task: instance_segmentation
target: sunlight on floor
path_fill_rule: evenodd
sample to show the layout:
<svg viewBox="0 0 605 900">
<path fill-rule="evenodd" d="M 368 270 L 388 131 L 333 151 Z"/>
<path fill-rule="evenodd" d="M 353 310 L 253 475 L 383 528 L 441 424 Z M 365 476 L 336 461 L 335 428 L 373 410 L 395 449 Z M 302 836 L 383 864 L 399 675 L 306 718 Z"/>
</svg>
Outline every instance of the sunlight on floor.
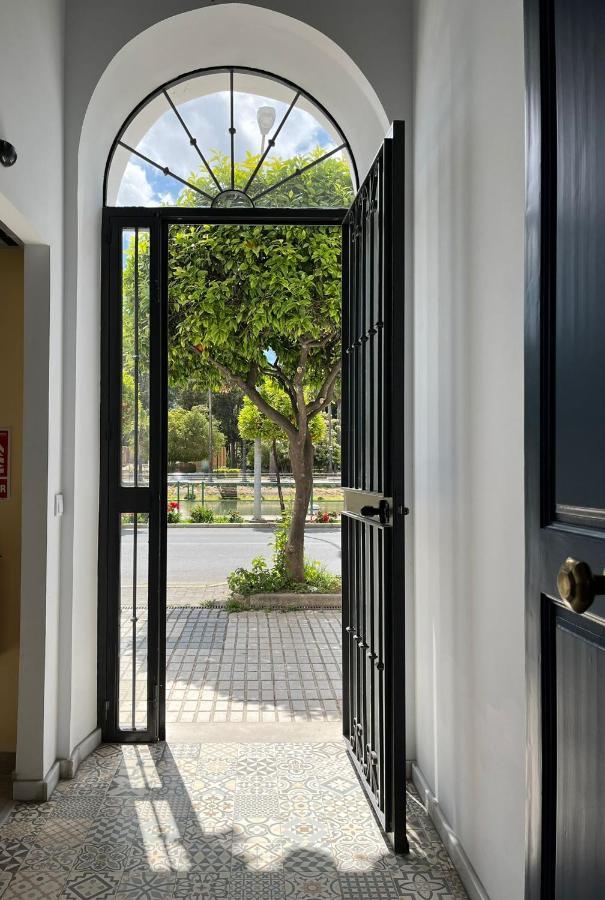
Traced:
<svg viewBox="0 0 605 900">
<path fill-rule="evenodd" d="M 409 799 L 411 854 L 396 858 L 383 839 L 340 741 L 319 743 L 207 744 L 103 745 L 81 766 L 73 782 L 61 782 L 49 803 L 38 805 L 18 804 L 6 824 L 0 827 L 0 893 L 2 897 L 86 898 L 92 900 L 109 897 L 202 900 L 280 900 L 284 898 L 348 900 L 433 900 L 466 896 L 440 840 L 412 790 Z"/>
</svg>

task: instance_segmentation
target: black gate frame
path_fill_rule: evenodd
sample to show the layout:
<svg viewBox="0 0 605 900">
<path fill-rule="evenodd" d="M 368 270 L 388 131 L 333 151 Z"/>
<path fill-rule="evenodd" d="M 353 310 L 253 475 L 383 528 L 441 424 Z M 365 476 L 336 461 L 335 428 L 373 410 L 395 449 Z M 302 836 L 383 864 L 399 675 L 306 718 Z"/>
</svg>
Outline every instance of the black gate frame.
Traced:
<svg viewBox="0 0 605 900">
<path fill-rule="evenodd" d="M 101 332 L 100 499 L 98 581 L 98 719 L 104 741 L 149 742 L 165 739 L 166 598 L 166 529 L 162 512 L 166 508 L 168 359 L 167 354 L 168 272 L 168 229 L 173 224 L 342 226 L 348 211 L 344 209 L 249 209 L 106 207 L 103 211 L 102 301 Z M 149 487 L 121 487 L 119 477 L 120 441 L 120 397 L 121 319 L 115 308 L 115 298 L 120 297 L 121 257 L 120 236 L 123 228 L 149 228 L 151 249 L 150 272 L 150 327 L 153 334 L 150 349 L 150 444 L 161 449 L 150 455 Z M 149 568 L 149 635 L 157 635 L 157 641 L 148 644 L 148 730 L 122 731 L 118 726 L 119 674 L 119 587 L 120 539 L 119 516 L 122 512 L 149 513 L 149 557 L 157 562 Z"/>
<path fill-rule="evenodd" d="M 389 838 L 396 853 L 407 853 L 406 786 L 405 518 L 408 513 L 405 496 L 404 442 L 405 436 L 405 214 L 405 122 L 395 121 L 360 189 L 343 226 L 343 299 L 348 293 L 350 302 L 343 302 L 343 438 L 342 474 L 344 487 L 390 498 L 382 500 L 388 515 L 373 507 L 342 514 L 343 578 L 342 638 L 343 650 L 343 735 L 349 756 L 379 824 Z M 366 749 L 369 732 L 384 744 L 377 778 Z M 375 247 L 372 221 L 374 214 L 379 214 L 379 247 Z M 355 726 L 363 735 L 361 750 L 352 734 Z M 382 303 L 382 321 L 376 321 L 379 295 Z M 363 725 L 351 717 L 354 711 L 364 719 Z M 377 339 L 380 350 L 368 351 Z M 380 434 L 373 434 L 373 424 L 379 425 Z M 382 609 L 376 609 L 382 595 Z"/>
<path fill-rule="evenodd" d="M 351 228 L 348 209 L 247 209 L 106 207 L 103 211 L 102 300 L 101 337 L 101 418 L 98 640 L 98 719 L 104 741 L 147 742 L 165 740 L 166 588 L 167 422 L 168 363 L 168 228 L 174 224 L 339 226 L 343 229 L 343 297 L 347 288 L 348 254 Z M 404 354 L 404 234 L 403 207 L 404 177 L 404 123 L 396 122 L 381 151 L 388 165 L 390 192 L 387 202 L 390 216 L 385 220 L 385 246 L 396 248 L 388 260 L 388 306 L 384 314 L 390 333 L 386 364 L 390 369 L 385 389 L 387 396 L 385 411 L 391 449 L 388 487 L 394 500 L 390 589 L 384 600 L 389 629 L 386 657 L 389 674 L 385 690 L 386 723 L 391 734 L 387 754 L 390 786 L 384 815 L 363 784 L 379 822 L 390 837 L 396 852 L 406 852 L 405 654 L 404 555 L 404 425 L 403 414 Z M 150 272 L 150 445 L 160 449 L 150 456 L 149 487 L 120 487 L 120 436 L 121 319 L 111 304 L 120 294 L 122 228 L 149 228 L 151 249 Z M 149 633 L 158 639 L 148 646 L 148 730 L 135 732 L 119 730 L 119 616 L 120 512 L 149 513 L 149 556 L 156 564 L 148 569 Z"/>
</svg>

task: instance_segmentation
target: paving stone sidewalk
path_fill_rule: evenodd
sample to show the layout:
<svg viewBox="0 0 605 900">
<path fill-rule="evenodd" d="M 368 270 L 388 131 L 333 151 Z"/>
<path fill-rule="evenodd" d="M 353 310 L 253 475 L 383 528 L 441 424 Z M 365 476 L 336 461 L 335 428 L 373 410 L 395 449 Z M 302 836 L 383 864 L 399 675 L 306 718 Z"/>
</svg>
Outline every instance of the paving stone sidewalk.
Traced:
<svg viewBox="0 0 605 900">
<path fill-rule="evenodd" d="M 339 722 L 341 717 L 342 688 L 341 657 L 341 618 L 339 612 L 328 610 L 275 611 L 249 611 L 230 614 L 221 609 L 169 608 L 167 614 L 167 723 L 214 723 Z M 121 678 L 122 720 L 128 722 L 131 691 L 130 677 L 133 655 L 131 614 L 125 609 L 122 632 Z M 146 616 L 138 614 L 136 653 L 139 684 L 137 690 L 137 716 L 145 715 L 145 690 Z"/>
</svg>

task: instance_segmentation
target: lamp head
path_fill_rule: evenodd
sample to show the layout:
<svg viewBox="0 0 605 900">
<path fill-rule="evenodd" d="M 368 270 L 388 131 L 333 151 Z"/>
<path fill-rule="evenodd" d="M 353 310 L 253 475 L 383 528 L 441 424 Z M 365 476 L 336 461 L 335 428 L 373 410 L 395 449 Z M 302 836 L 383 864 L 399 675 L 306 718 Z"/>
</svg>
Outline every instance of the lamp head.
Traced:
<svg viewBox="0 0 605 900">
<path fill-rule="evenodd" d="M 266 136 L 273 126 L 276 118 L 276 111 L 274 107 L 268 106 L 263 106 L 258 108 L 257 113 L 257 120 L 261 135 Z"/>
</svg>

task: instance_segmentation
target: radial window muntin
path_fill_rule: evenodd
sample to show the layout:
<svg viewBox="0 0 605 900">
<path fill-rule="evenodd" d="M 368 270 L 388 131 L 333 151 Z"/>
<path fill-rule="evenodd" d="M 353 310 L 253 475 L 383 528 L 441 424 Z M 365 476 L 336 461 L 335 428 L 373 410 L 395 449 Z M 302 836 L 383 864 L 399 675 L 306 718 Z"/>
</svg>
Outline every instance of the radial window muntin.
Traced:
<svg viewBox="0 0 605 900">
<path fill-rule="evenodd" d="M 269 73 L 242 67 L 223 67 L 193 71 L 159 87 L 139 104 L 124 123 L 113 144 L 106 168 L 104 189 L 105 205 L 158 207 L 180 205 L 217 208 L 288 207 L 305 206 L 328 207 L 347 206 L 359 184 L 356 166 L 348 141 L 330 113 L 298 86 Z M 341 168 L 338 197 L 318 197 L 310 203 L 304 185 L 312 172 L 334 158 L 346 161 L 350 186 Z M 203 109 L 215 105 L 212 122 L 208 117 L 204 128 Z M 127 175 L 141 184 L 131 189 Z M 295 152 L 281 156 L 295 141 Z M 251 110 L 257 113 L 252 121 Z"/>
</svg>

